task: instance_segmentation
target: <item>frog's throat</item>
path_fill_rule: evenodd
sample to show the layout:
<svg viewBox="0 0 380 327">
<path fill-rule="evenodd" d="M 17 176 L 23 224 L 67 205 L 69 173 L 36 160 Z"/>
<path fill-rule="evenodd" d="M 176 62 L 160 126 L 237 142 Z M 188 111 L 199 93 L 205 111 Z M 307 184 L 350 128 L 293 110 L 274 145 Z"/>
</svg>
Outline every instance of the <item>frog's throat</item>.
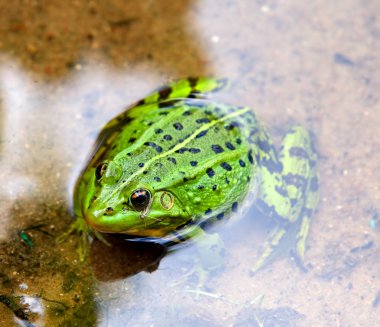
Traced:
<svg viewBox="0 0 380 327">
<path fill-rule="evenodd" d="M 145 164 L 143 169 L 137 171 L 130 176 L 122 183 L 116 188 L 110 194 L 106 200 L 110 199 L 120 192 L 120 190 L 126 186 L 131 181 L 148 169 L 152 163 L 173 153 L 183 147 L 191 141 L 196 138 L 199 133 L 208 129 L 214 125 L 221 122 L 240 116 L 251 110 L 249 107 L 244 107 L 219 119 L 211 121 L 210 123 L 204 125 L 196 130 L 187 138 L 183 142 L 179 143 L 171 149 L 163 153 L 159 154 L 148 160 Z"/>
</svg>

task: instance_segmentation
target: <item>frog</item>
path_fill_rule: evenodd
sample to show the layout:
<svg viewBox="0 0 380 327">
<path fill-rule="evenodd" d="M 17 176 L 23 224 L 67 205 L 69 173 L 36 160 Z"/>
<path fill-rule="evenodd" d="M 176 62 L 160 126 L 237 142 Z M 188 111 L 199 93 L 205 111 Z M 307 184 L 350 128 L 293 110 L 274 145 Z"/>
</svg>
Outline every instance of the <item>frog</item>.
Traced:
<svg viewBox="0 0 380 327">
<path fill-rule="evenodd" d="M 104 241 L 104 234 L 122 235 L 126 238 L 159 242 L 169 247 L 198 239 L 209 245 L 220 244 L 219 238 L 207 230 L 217 222 L 231 220 L 241 215 L 246 208 L 253 206 L 265 217 L 274 222 L 273 231 L 264 246 L 261 255 L 251 269 L 254 274 L 274 257 L 277 249 L 287 240 L 289 249 L 303 261 L 311 219 L 316 209 L 318 200 L 318 186 L 317 157 L 310 134 L 307 129 L 299 125 L 293 126 L 285 135 L 278 152 L 266 129 L 250 107 L 227 104 L 214 101 L 211 96 L 230 85 L 227 80 L 210 77 L 184 79 L 169 83 L 133 105 L 109 122 L 100 133 L 90 159 L 77 182 L 74 194 L 74 213 L 77 218 L 64 237 L 76 230 L 81 236 L 78 251 L 82 260 L 87 232 Z"/>
</svg>

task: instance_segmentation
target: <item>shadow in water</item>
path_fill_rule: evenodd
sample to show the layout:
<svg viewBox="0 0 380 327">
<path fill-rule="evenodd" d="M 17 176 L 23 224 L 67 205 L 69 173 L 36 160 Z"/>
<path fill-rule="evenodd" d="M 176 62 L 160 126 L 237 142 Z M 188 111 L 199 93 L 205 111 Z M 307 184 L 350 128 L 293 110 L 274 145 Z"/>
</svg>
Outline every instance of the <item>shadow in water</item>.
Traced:
<svg viewBox="0 0 380 327">
<path fill-rule="evenodd" d="M 132 276 L 142 271 L 149 272 L 155 271 L 158 267 L 160 260 L 166 255 L 166 248 L 159 244 L 147 242 L 137 242 L 129 241 L 113 236 L 107 236 L 106 239 L 110 244 L 112 246 L 108 246 L 98 240 L 94 240 L 91 245 L 90 255 L 92 267 L 96 278 L 101 281 L 112 281 Z"/>
</svg>

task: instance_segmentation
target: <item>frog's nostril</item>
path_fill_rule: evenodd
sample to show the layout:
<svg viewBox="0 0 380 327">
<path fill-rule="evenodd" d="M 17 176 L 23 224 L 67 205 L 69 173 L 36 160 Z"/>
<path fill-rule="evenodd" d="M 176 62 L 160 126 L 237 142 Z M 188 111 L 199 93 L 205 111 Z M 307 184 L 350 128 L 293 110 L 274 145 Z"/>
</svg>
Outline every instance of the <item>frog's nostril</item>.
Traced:
<svg viewBox="0 0 380 327">
<path fill-rule="evenodd" d="M 109 207 L 105 210 L 104 215 L 109 215 L 107 216 L 113 215 L 114 211 L 115 210 L 111 207 Z"/>
<path fill-rule="evenodd" d="M 89 209 L 93 203 L 97 198 L 96 196 L 92 196 L 92 198 L 91 198 L 89 203 L 88 208 Z"/>
</svg>

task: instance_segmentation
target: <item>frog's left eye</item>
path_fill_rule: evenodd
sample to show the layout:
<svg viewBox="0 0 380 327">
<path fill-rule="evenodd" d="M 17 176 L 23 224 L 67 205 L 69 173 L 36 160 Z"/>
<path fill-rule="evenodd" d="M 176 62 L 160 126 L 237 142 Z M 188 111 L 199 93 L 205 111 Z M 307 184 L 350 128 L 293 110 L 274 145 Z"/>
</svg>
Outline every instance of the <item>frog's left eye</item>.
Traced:
<svg viewBox="0 0 380 327">
<path fill-rule="evenodd" d="M 130 203 L 135 210 L 141 211 L 145 209 L 146 209 L 150 202 L 151 198 L 151 194 L 148 190 L 144 189 L 137 189 L 131 194 L 130 199 Z"/>
<path fill-rule="evenodd" d="M 96 169 L 95 172 L 96 179 L 99 181 L 102 177 L 104 175 L 104 171 L 105 172 L 108 165 L 108 163 L 106 162 L 102 162 L 104 163 L 99 164 Z"/>
</svg>

